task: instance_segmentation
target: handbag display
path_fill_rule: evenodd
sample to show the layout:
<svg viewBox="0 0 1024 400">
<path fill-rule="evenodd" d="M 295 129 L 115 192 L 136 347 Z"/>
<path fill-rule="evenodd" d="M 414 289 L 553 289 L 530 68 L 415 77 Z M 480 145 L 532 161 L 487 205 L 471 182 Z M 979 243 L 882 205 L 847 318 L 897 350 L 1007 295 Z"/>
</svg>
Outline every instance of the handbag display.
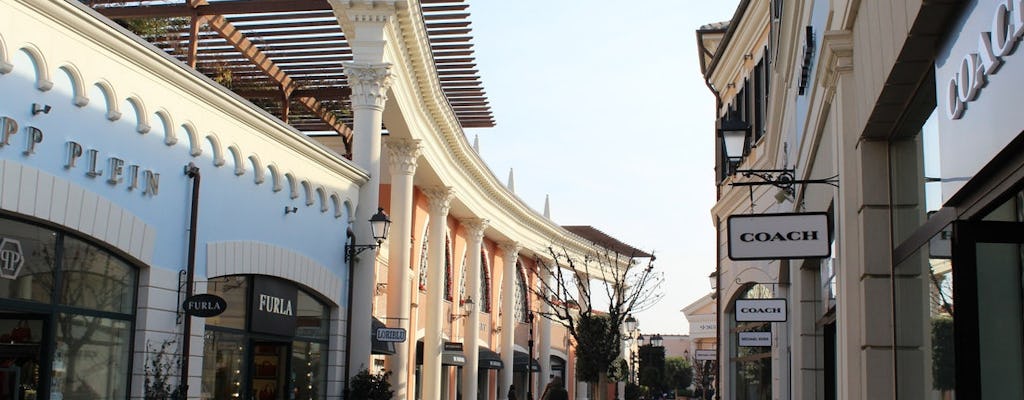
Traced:
<svg viewBox="0 0 1024 400">
<path fill-rule="evenodd" d="M 256 366 L 256 375 L 263 377 L 276 377 L 277 369 L 276 364 L 268 360 L 266 360 Z"/>
<path fill-rule="evenodd" d="M 29 324 L 27 320 L 22 320 L 18 322 L 18 324 L 12 331 L 10 334 L 10 341 L 16 343 L 23 343 L 31 341 L 31 330 Z"/>
<path fill-rule="evenodd" d="M 258 400 L 276 400 L 276 389 L 275 385 L 268 383 L 259 391 L 258 396 Z"/>
</svg>

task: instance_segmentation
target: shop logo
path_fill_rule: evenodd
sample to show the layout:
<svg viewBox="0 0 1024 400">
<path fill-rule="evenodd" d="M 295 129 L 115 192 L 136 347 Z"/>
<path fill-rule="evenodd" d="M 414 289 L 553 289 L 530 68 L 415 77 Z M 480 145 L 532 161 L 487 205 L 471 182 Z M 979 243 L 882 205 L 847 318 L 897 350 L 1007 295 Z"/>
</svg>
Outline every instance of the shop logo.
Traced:
<svg viewBox="0 0 1024 400">
<path fill-rule="evenodd" d="M 1004 0 L 999 2 L 992 20 L 991 31 L 980 32 L 977 51 L 964 56 L 958 68 L 948 82 L 946 95 L 947 115 L 952 120 L 961 119 L 968 103 L 974 101 L 978 96 L 980 91 L 988 82 L 987 76 L 996 74 L 1003 63 L 1003 58 L 1013 54 L 1019 41 L 1024 34 L 1024 1 L 1018 0 Z"/>
<path fill-rule="evenodd" d="M 258 310 L 275 314 L 287 316 L 294 316 L 292 304 L 291 300 L 264 294 L 259 294 L 259 303 Z"/>
<path fill-rule="evenodd" d="M 23 255 L 20 243 L 20 241 L 14 239 L 4 238 L 0 244 L 0 277 L 7 279 L 17 279 L 20 270 L 24 263 Z"/>
<path fill-rule="evenodd" d="M 219 315 L 226 310 L 227 304 L 223 298 L 212 294 L 198 294 L 190 297 L 184 301 L 183 306 L 185 313 L 192 316 L 209 318 Z"/>
</svg>

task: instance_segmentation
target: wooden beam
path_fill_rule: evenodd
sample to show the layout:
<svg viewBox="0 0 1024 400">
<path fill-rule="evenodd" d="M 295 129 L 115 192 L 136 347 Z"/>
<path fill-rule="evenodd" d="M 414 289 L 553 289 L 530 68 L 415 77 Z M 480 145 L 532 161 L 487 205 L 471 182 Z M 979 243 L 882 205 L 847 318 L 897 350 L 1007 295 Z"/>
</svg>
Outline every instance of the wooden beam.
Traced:
<svg viewBox="0 0 1024 400">
<path fill-rule="evenodd" d="M 237 0 L 235 1 L 225 1 L 199 6 L 194 11 L 199 15 L 218 15 L 241 14 L 294 12 L 301 11 L 317 11 L 332 10 L 327 0 L 265 0 L 255 1 Z M 132 18 L 175 17 L 187 17 L 193 15 L 193 9 L 186 3 L 151 6 L 132 6 L 102 7 L 94 9 L 111 19 Z"/>
<path fill-rule="evenodd" d="M 326 108 L 315 98 L 302 96 L 297 96 L 292 98 L 298 103 L 304 106 L 319 117 L 325 123 L 345 138 L 346 142 L 350 142 L 353 134 L 352 130 L 335 116 L 331 111 Z M 347 149 L 350 153 L 352 149 Z M 350 147 L 347 143 L 346 148 Z"/>
</svg>

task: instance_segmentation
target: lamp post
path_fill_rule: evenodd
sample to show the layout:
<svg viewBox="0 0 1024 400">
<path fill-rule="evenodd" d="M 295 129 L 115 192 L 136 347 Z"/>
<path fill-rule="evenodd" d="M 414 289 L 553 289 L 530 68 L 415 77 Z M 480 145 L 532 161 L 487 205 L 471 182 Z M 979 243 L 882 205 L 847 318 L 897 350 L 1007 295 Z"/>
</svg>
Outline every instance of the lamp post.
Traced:
<svg viewBox="0 0 1024 400">
<path fill-rule="evenodd" d="M 377 213 L 372 216 L 368 221 L 371 226 L 371 234 L 374 240 L 374 244 L 358 245 L 353 242 L 351 237 L 346 242 L 344 259 L 349 268 L 348 291 L 348 305 L 353 304 L 354 279 L 350 278 L 354 275 L 354 265 L 353 261 L 356 255 L 366 250 L 378 248 L 386 238 L 390 227 L 391 221 L 379 206 Z M 349 393 L 351 389 L 349 380 L 351 376 L 350 371 L 351 360 L 345 363 L 345 383 L 343 391 L 344 398 L 349 398 Z M 351 355 L 351 340 L 346 340 L 345 349 L 345 355 Z M 352 323 L 346 323 L 346 337 L 351 338 Z M 347 320 L 352 321 L 352 307 L 347 307 Z"/>
<path fill-rule="evenodd" d="M 725 157 L 729 164 L 730 174 L 735 165 L 739 164 L 743 157 L 746 149 L 748 134 L 750 127 L 747 123 L 741 120 L 729 119 L 720 120 L 718 130 L 722 139 L 724 146 Z"/>
<path fill-rule="evenodd" d="M 633 348 L 631 343 L 638 328 L 638 322 L 630 313 L 624 320 L 627 336 L 626 340 L 629 345 L 630 360 L 629 364 L 630 376 L 629 378 L 632 383 L 635 375 L 636 363 L 636 352 Z"/>
</svg>

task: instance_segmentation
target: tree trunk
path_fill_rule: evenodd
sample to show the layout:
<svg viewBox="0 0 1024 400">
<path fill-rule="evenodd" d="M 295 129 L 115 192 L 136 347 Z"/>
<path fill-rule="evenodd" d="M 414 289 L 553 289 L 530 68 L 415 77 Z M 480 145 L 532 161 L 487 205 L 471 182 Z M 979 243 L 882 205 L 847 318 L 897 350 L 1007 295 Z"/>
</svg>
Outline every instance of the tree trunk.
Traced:
<svg viewBox="0 0 1024 400">
<path fill-rule="evenodd" d="M 607 383 L 608 383 L 607 375 L 604 373 L 599 374 L 599 380 L 594 387 L 594 400 L 609 400 L 608 397 Z"/>
</svg>

